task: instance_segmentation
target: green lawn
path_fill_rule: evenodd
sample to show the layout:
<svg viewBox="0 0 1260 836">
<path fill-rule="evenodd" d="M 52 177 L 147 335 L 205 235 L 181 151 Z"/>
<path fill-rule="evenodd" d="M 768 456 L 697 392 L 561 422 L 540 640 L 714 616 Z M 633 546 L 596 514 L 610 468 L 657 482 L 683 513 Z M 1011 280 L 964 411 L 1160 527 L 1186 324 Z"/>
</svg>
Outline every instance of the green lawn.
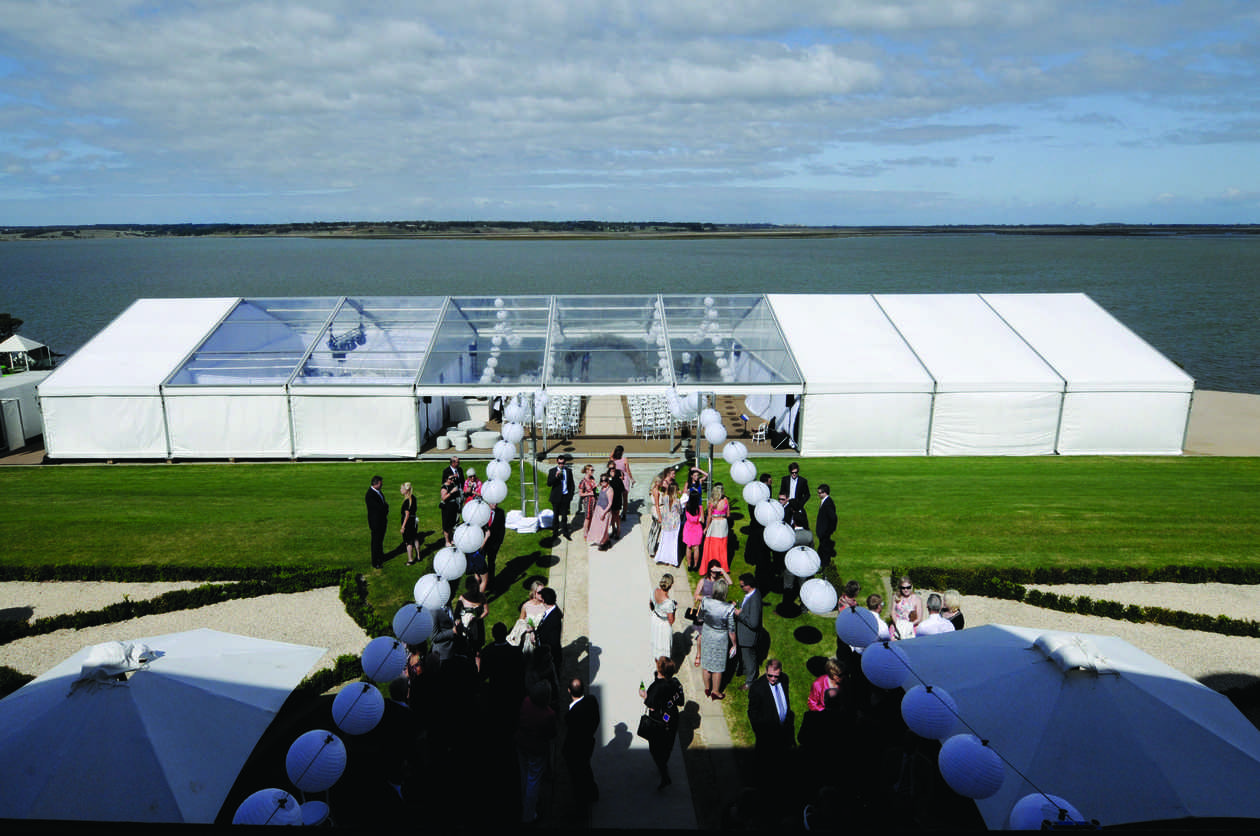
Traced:
<svg viewBox="0 0 1260 836">
<path fill-rule="evenodd" d="M 828 481 L 838 508 L 837 567 L 842 579 L 858 578 L 866 591 L 880 588 L 891 566 L 949 564 L 960 566 L 1250 566 L 1260 559 L 1260 459 L 1219 458 L 1039 457 L 1035 458 L 878 458 L 802 459 L 802 473 L 813 486 Z M 0 563 L 9 566 L 184 565 L 222 567 L 347 567 L 367 574 L 372 605 L 387 620 L 410 596 L 415 580 L 429 566 L 405 567 L 398 557 L 380 571 L 370 570 L 363 494 L 373 473 L 382 475 L 395 520 L 402 481 L 412 481 L 420 498 L 420 525 L 430 557 L 440 540 L 436 492 L 442 463 L 273 463 L 65 466 L 0 469 L 0 495 L 5 499 L 0 531 Z M 513 621 L 529 578 L 548 572 L 552 559 L 538 536 L 509 534 L 500 555 L 489 620 Z M 806 661 L 835 649 L 830 620 L 804 614 L 792 620 L 768 616 L 773 653 L 784 658 L 794 677 L 799 712 L 807 694 Z M 741 542 L 733 572 L 743 573 L 742 540 L 747 510 L 721 461 L 715 470 L 732 495 L 734 532 Z M 785 461 L 763 459 L 757 463 L 778 478 L 786 472 Z M 727 710 L 743 716 L 742 695 L 732 690 Z M 506 507 L 519 503 L 515 480 Z M 807 508 L 813 521 L 817 498 Z"/>
</svg>

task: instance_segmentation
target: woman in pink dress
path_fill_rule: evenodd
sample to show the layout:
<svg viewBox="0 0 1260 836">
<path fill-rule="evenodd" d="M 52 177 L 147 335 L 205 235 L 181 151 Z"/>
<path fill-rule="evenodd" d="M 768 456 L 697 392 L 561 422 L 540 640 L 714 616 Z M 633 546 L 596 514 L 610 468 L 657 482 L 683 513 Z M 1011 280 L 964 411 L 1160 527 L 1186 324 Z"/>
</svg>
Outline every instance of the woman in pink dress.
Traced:
<svg viewBox="0 0 1260 836">
<path fill-rule="evenodd" d="M 692 571 L 699 571 L 700 565 L 700 546 L 703 540 L 704 532 L 703 519 L 704 513 L 699 494 L 691 493 L 688 498 L 683 517 L 683 528 L 682 535 L 688 569 Z"/>
<path fill-rule="evenodd" d="M 582 468 L 582 478 L 578 484 L 578 496 L 583 516 L 584 536 L 589 533 L 599 486 L 594 477 L 594 465 L 588 464 Z"/>
<path fill-rule="evenodd" d="M 905 576 L 901 576 L 892 606 L 893 618 L 891 634 L 893 639 L 911 638 L 915 633 L 915 629 L 924 616 L 924 606 L 920 597 L 915 592 L 911 580 Z"/>
<path fill-rule="evenodd" d="M 606 474 L 600 476 L 600 487 L 597 497 L 590 527 L 586 530 L 586 539 L 589 545 L 596 546 L 602 551 L 608 549 L 615 511 L 613 507 L 613 492 L 609 478 Z"/>
<path fill-rule="evenodd" d="M 725 497 L 723 483 L 717 482 L 712 486 L 706 524 L 701 565 L 710 566 L 714 560 L 720 564 L 725 578 L 730 584 L 730 575 L 728 562 L 729 502 Z"/>
</svg>

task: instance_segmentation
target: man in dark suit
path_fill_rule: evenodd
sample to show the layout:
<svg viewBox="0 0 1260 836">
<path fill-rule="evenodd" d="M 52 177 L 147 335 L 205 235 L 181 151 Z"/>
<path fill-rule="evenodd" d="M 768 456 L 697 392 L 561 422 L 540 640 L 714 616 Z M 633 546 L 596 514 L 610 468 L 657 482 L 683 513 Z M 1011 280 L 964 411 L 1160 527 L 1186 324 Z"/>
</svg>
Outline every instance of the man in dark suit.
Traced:
<svg viewBox="0 0 1260 836">
<path fill-rule="evenodd" d="M 816 519 L 815 532 L 817 539 L 817 550 L 822 562 L 823 567 L 829 566 L 836 554 L 833 538 L 837 523 L 837 516 L 834 502 L 830 496 L 829 484 L 823 483 L 818 486 L 818 493 L 820 501 Z"/>
<path fill-rule="evenodd" d="M 448 476 L 453 477 L 456 481 L 457 486 L 461 488 L 465 480 L 465 475 L 461 466 L 459 457 L 455 455 L 450 457 L 448 466 L 442 470 L 442 475 L 441 482 L 444 483 Z"/>
<path fill-rule="evenodd" d="M 569 528 L 569 517 L 571 502 L 576 488 L 571 470 L 568 466 L 568 455 L 561 454 L 556 457 L 556 465 L 548 471 L 547 484 L 550 489 L 550 499 L 554 516 L 553 529 L 557 537 L 562 535 L 567 539 L 571 539 Z"/>
<path fill-rule="evenodd" d="M 793 509 L 799 512 L 799 517 L 803 520 L 802 527 L 809 528 L 808 519 L 804 509 L 810 498 L 808 481 L 799 475 L 799 465 L 796 461 L 789 464 L 789 473 L 781 479 L 779 494 L 787 494 L 789 502 Z"/>
<path fill-rule="evenodd" d="M 796 600 L 802 580 L 787 570 L 785 563 L 786 551 L 775 551 L 771 553 L 774 571 L 781 581 L 783 594 L 782 604 L 794 604 Z M 807 519 L 803 510 L 796 508 L 784 492 L 780 492 L 778 499 L 784 510 L 783 522 L 798 531 L 808 528 Z"/>
<path fill-rule="evenodd" d="M 521 701 L 525 698 L 524 675 L 524 660 L 520 647 L 507 643 L 507 626 L 502 622 L 496 622 L 491 629 L 493 642 L 480 651 L 480 674 L 486 678 L 491 730 L 498 739 L 494 742 L 502 743 L 505 737 L 509 742 L 515 730 Z"/>
<path fill-rule="evenodd" d="M 755 576 L 749 573 L 740 575 L 739 582 L 744 597 L 735 610 L 736 634 L 740 664 L 745 677 L 741 690 L 749 690 L 757 675 L 757 642 L 762 622 L 762 604 L 760 592 L 757 588 Z"/>
<path fill-rule="evenodd" d="M 505 512 L 494 503 L 490 503 L 492 515 L 488 524 L 488 533 L 483 545 L 483 555 L 486 563 L 488 582 L 494 580 L 495 566 L 495 560 L 505 537 Z"/>
<path fill-rule="evenodd" d="M 544 587 L 540 592 L 540 596 L 546 608 L 535 628 L 535 636 L 540 645 L 546 645 L 551 649 L 551 653 L 553 665 L 559 678 L 563 667 L 562 650 L 562 629 L 563 613 L 556 604 L 557 598 L 555 591 L 549 587 Z"/>
<path fill-rule="evenodd" d="M 388 521 L 389 505 L 383 495 L 381 488 L 383 481 L 381 476 L 376 475 L 371 478 L 370 486 L 365 495 L 365 499 L 369 529 L 371 534 L 370 556 L 372 568 L 380 568 L 383 564 L 386 557 L 383 551 L 383 544 Z"/>
<path fill-rule="evenodd" d="M 584 807 L 600 797 L 590 762 L 595 744 L 595 737 L 600 725 L 600 707 L 595 698 L 586 694 L 585 687 L 580 679 L 575 678 L 569 682 L 568 689 L 571 701 L 566 712 L 566 733 L 562 751 L 572 780 L 574 796 L 580 807 Z"/>
<path fill-rule="evenodd" d="M 764 783 L 768 784 L 773 781 L 775 776 L 784 772 L 783 760 L 793 747 L 795 742 L 794 715 L 791 708 L 788 687 L 788 678 L 782 671 L 782 666 L 779 660 L 772 658 L 767 660 L 765 674 L 754 682 L 748 692 L 748 717 L 755 736 L 755 755 Z"/>
</svg>

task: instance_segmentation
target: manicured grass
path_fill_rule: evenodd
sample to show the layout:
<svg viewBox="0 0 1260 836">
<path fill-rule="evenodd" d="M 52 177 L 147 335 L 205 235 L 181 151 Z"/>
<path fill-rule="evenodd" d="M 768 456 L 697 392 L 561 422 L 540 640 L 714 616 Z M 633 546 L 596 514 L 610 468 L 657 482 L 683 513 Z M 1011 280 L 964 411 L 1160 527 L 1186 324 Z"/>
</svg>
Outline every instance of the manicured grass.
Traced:
<svg viewBox="0 0 1260 836">
<path fill-rule="evenodd" d="M 838 509 L 837 567 L 840 578 L 861 580 L 864 593 L 879 590 L 892 567 L 947 563 L 958 566 L 1249 566 L 1260 561 L 1260 459 L 1214 458 L 1024 458 L 802 459 L 802 473 L 813 487 L 828 481 Z M 363 494 L 373 473 L 382 474 L 393 520 L 398 520 L 399 484 L 411 480 L 419 495 L 420 526 L 428 559 L 441 543 L 436 496 L 442 462 L 342 463 L 67 466 L 1 469 L 0 563 L 6 566 L 75 565 L 178 565 L 224 567 L 348 567 L 367 574 L 371 602 L 381 616 L 389 620 L 431 562 L 409 568 L 397 557 L 378 573 L 370 570 Z M 804 614 L 789 620 L 768 612 L 766 626 L 772 636 L 771 653 L 785 660 L 800 716 L 812 679 L 806 665 L 835 651 L 831 620 Z M 539 536 L 509 533 L 501 553 L 488 623 L 514 620 L 530 577 L 546 574 L 553 559 Z M 742 558 L 747 509 L 720 459 L 715 473 L 732 494 L 734 534 L 739 541 L 733 573 L 750 570 Z M 731 689 L 726 709 L 741 719 L 747 706 L 740 692 Z M 762 459 L 757 463 L 778 480 L 786 471 L 786 461 Z M 519 505 L 515 478 L 505 508 Z M 816 495 L 806 507 L 812 523 L 817 507 Z M 742 735 L 747 723 L 732 722 L 733 734 Z"/>
</svg>

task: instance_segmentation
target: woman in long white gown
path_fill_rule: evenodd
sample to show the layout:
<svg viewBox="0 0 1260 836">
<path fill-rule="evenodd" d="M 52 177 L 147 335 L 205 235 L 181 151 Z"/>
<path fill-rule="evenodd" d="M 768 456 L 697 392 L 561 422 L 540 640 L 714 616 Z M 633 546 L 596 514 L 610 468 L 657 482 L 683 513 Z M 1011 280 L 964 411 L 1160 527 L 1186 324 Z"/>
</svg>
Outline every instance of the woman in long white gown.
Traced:
<svg viewBox="0 0 1260 836">
<path fill-rule="evenodd" d="M 654 562 L 675 567 L 679 565 L 678 541 L 681 522 L 681 508 L 679 504 L 677 486 L 671 482 L 660 493 L 658 512 L 661 523 L 659 541 Z"/>
<path fill-rule="evenodd" d="M 651 620 L 651 637 L 652 655 L 654 659 L 664 656 L 672 658 L 673 632 L 677 602 L 670 597 L 669 592 L 674 582 L 673 575 L 666 573 L 662 577 L 653 596 Z"/>
</svg>

